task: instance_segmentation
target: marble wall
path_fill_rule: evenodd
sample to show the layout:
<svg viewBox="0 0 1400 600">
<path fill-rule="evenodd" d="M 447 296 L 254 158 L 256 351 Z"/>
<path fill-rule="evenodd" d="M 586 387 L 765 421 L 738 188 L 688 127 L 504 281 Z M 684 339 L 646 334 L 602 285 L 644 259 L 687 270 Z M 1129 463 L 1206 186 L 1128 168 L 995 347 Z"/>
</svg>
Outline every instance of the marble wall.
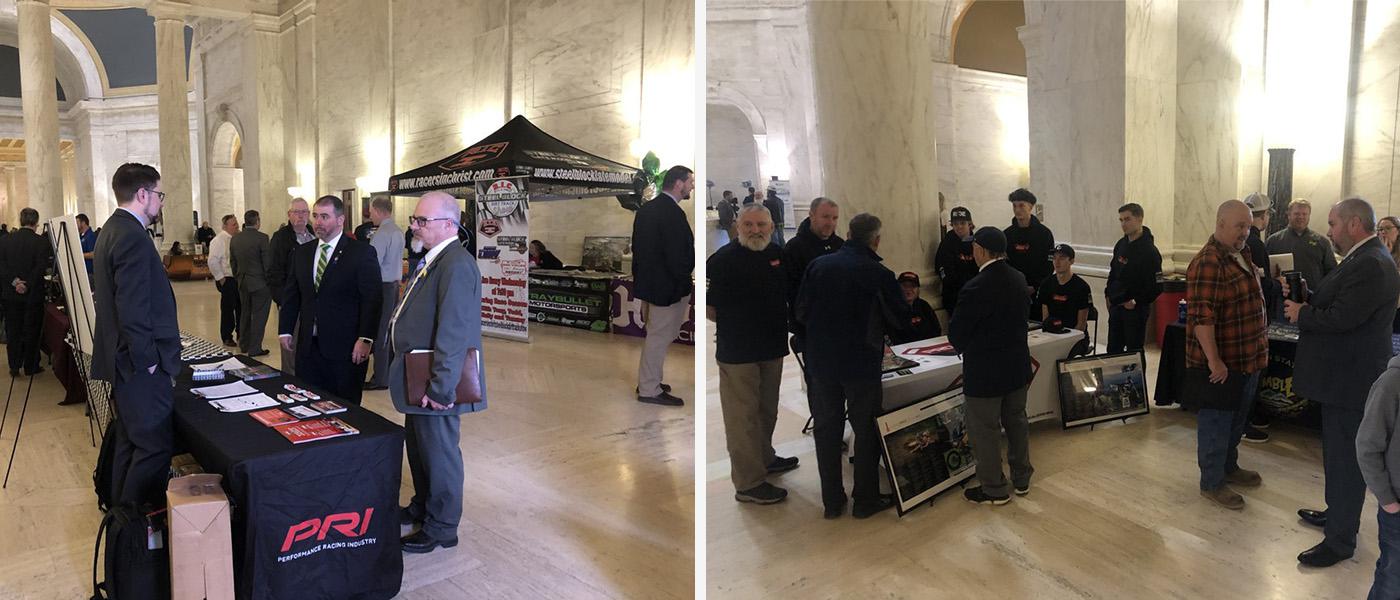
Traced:
<svg viewBox="0 0 1400 600">
<path fill-rule="evenodd" d="M 939 63 L 935 68 L 933 101 L 940 191 L 944 198 L 940 213 L 945 222 L 952 207 L 961 206 L 969 208 L 976 224 L 1004 227 L 1010 222 L 1012 212 L 1006 197 L 1012 190 L 1029 185 L 1029 143 L 1027 117 L 1026 78 L 961 68 L 955 65 Z"/>
<path fill-rule="evenodd" d="M 743 181 L 758 182 L 758 164 L 752 126 L 743 113 L 731 105 L 709 104 L 706 108 L 706 179 L 714 182 L 713 201 L 718 202 L 722 197 L 723 191 L 730 190 L 741 199 L 748 194 L 742 185 Z"/>
<path fill-rule="evenodd" d="M 1351 99 L 1353 113 L 1352 138 L 1346 156 L 1345 195 L 1358 195 L 1371 201 L 1380 215 L 1400 215 L 1400 171 L 1396 168 L 1400 163 L 1396 142 L 1397 120 L 1400 115 L 1400 28 L 1400 0 L 1370 0 L 1357 8 L 1365 11 L 1360 56 L 1354 93 Z"/>
</svg>

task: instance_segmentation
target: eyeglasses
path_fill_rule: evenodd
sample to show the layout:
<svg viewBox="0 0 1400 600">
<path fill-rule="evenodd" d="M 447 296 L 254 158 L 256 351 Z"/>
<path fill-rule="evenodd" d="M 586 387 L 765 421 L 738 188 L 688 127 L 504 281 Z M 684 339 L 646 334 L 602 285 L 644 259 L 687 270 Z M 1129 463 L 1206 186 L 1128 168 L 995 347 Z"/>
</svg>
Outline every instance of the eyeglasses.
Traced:
<svg viewBox="0 0 1400 600">
<path fill-rule="evenodd" d="M 437 218 L 432 218 L 413 216 L 409 218 L 409 224 L 419 227 L 424 227 L 427 223 L 435 221 L 450 221 L 455 223 L 454 219 L 445 217 Z"/>
<path fill-rule="evenodd" d="M 1397 228 L 1393 226 L 1381 226 L 1377 228 L 1377 231 L 1382 232 L 1386 232 L 1395 231 Z"/>
<path fill-rule="evenodd" d="M 159 200 L 163 202 L 166 196 L 167 195 L 163 192 L 150 189 L 145 190 L 149 193 L 157 194 Z"/>
</svg>

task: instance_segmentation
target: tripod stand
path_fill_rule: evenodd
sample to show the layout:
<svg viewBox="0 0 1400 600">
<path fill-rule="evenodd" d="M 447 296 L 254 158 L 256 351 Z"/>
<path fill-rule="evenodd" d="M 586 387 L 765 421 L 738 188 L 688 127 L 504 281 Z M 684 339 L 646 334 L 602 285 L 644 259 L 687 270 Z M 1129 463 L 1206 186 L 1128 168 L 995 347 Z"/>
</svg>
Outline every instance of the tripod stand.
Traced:
<svg viewBox="0 0 1400 600">
<path fill-rule="evenodd" d="M 19 417 L 4 479 L 0 489 L 6 489 L 13 465 L 28 404 L 32 391 L 33 383 L 37 373 L 31 373 L 28 378 L 21 410 Z M 4 413 L 0 415 L 0 433 L 3 433 L 13 397 L 16 377 L 11 376 Z M 43 318 L 41 317 L 39 329 L 35 345 L 39 344 L 37 340 L 42 340 L 43 330 Z M 38 347 L 31 349 L 25 347 L 25 352 L 39 352 Z M 21 340 L 11 340 L 7 343 L 25 343 Z"/>
</svg>

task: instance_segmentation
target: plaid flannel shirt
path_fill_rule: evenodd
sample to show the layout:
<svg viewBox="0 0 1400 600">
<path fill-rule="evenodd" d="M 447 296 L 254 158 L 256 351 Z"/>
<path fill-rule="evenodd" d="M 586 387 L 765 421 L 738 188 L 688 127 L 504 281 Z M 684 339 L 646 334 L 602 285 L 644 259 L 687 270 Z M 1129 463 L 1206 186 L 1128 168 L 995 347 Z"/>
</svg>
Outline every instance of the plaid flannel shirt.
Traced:
<svg viewBox="0 0 1400 600">
<path fill-rule="evenodd" d="M 1258 278 L 1231 256 L 1231 250 L 1212 237 L 1192 260 L 1187 271 L 1187 310 L 1186 363 L 1188 367 L 1208 368 L 1208 361 L 1194 332 L 1195 326 L 1214 326 L 1216 343 L 1220 358 L 1232 372 L 1253 373 L 1265 369 L 1268 362 L 1267 325 L 1263 298 Z M 1244 263 L 1252 265 L 1249 249 L 1242 250 Z"/>
</svg>

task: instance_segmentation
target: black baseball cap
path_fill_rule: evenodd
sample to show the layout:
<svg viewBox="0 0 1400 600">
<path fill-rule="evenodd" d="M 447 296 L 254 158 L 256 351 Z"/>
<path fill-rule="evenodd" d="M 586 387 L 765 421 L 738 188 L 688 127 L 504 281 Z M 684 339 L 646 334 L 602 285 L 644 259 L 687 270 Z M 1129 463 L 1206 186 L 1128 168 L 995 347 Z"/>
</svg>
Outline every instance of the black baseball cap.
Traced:
<svg viewBox="0 0 1400 600">
<path fill-rule="evenodd" d="M 916 287 L 920 286 L 920 280 L 917 274 L 913 272 L 907 271 L 902 273 L 897 277 L 897 281 L 901 284 L 906 283 L 911 283 Z"/>
<path fill-rule="evenodd" d="M 1007 246 L 1007 239 L 1003 231 L 995 227 L 989 226 L 985 226 L 976 231 L 973 237 L 975 243 L 984 249 L 996 253 L 1002 253 L 1006 252 Z"/>
<path fill-rule="evenodd" d="M 1057 245 L 1053 248 L 1053 254 L 1057 254 L 1065 256 L 1066 258 L 1073 259 L 1075 258 L 1075 250 L 1070 245 L 1061 243 Z"/>
<path fill-rule="evenodd" d="M 962 207 L 954 207 L 951 211 L 950 221 L 954 222 L 965 221 L 972 221 L 971 211 L 966 208 Z"/>
</svg>

